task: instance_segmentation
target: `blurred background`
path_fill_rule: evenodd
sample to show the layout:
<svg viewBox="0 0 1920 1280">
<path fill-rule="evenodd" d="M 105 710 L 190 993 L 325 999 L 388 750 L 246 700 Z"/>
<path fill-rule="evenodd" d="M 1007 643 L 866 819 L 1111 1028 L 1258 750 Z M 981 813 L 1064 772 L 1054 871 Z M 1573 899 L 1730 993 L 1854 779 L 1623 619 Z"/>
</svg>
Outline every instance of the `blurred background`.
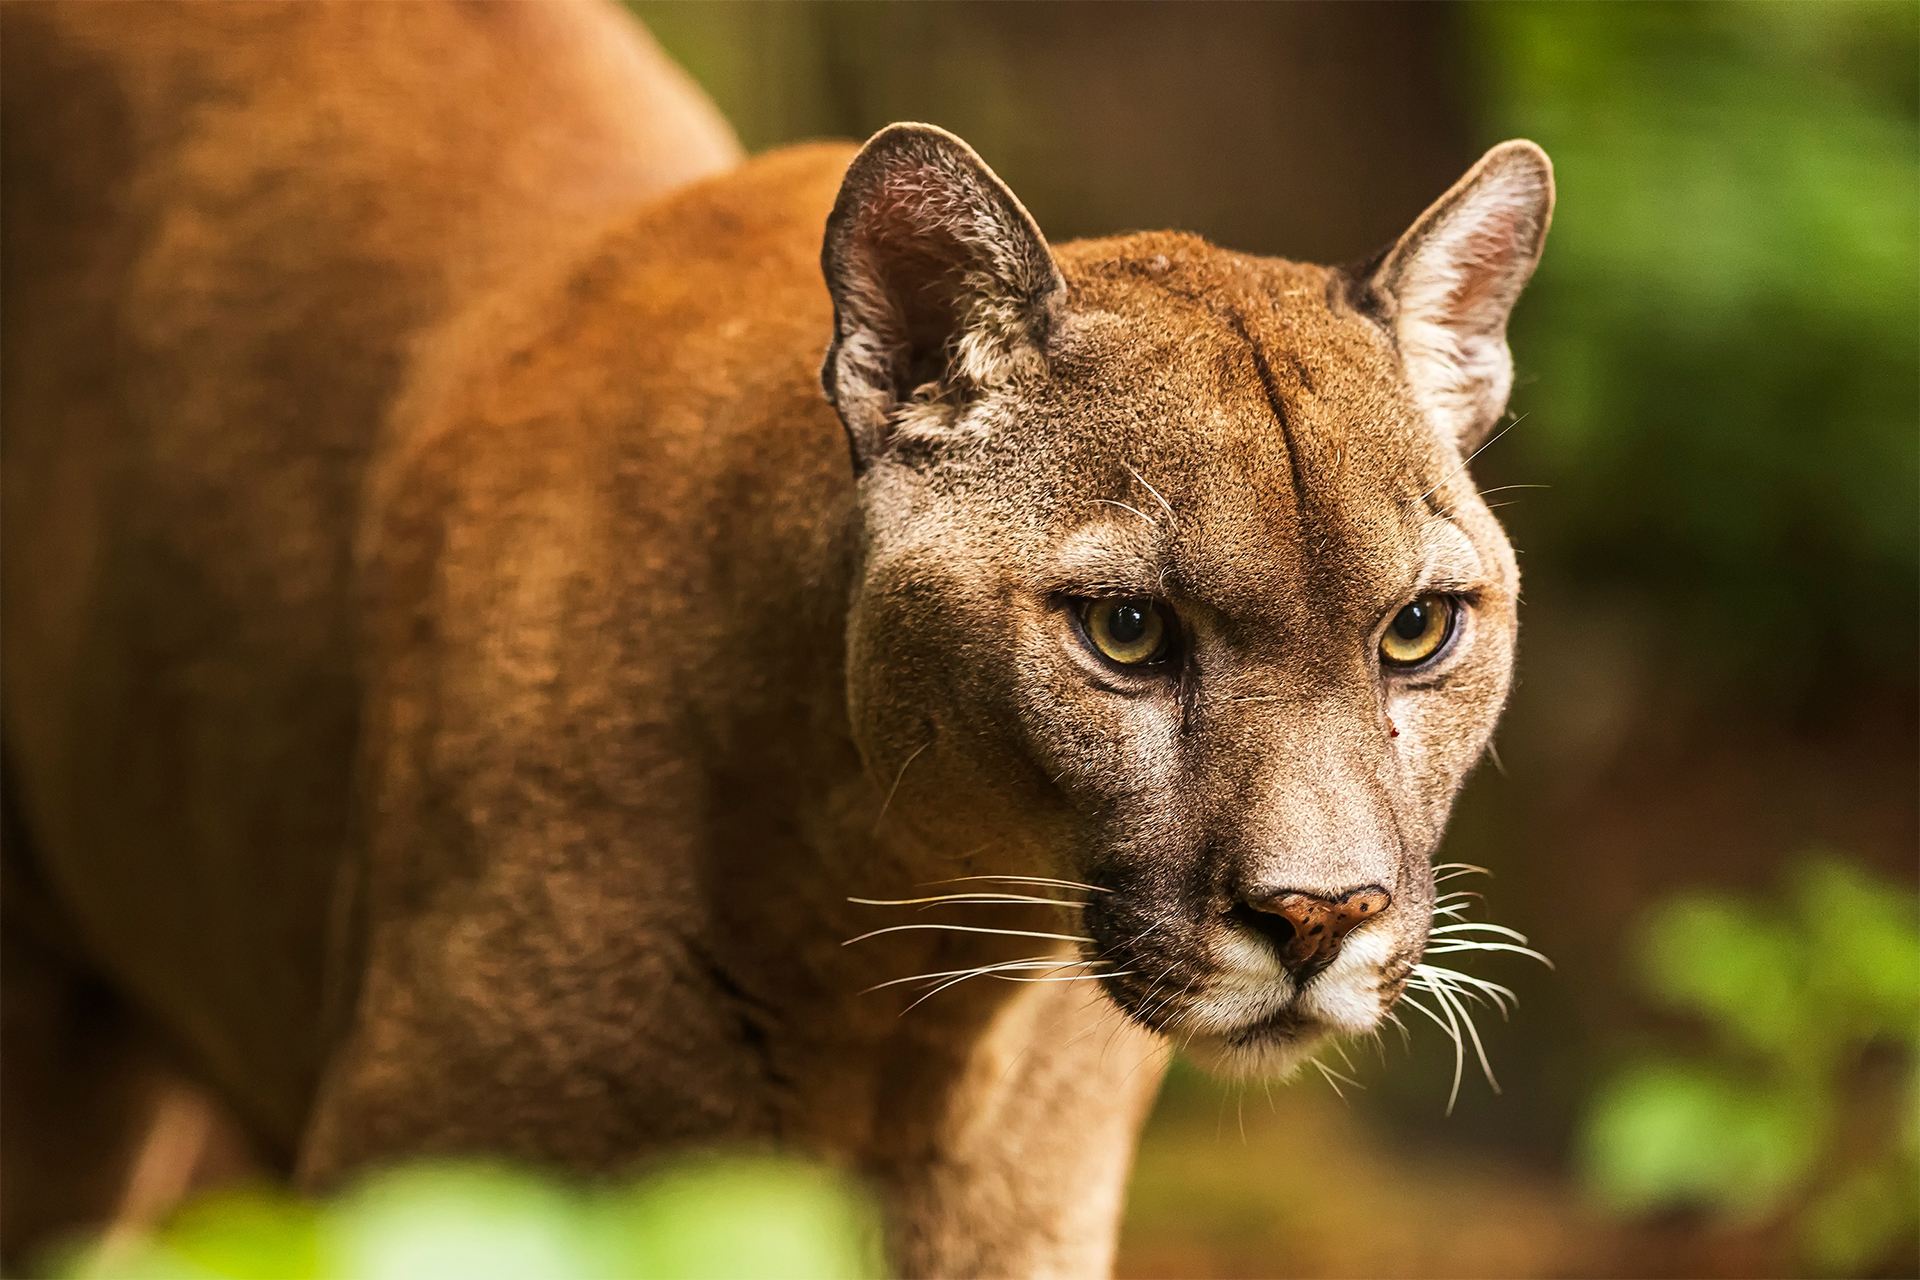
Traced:
<svg viewBox="0 0 1920 1280">
<path fill-rule="evenodd" d="M 1920 999 L 1914 930 L 1920 847 L 1920 7 L 1911 3 L 1533 4 L 682 4 L 640 0 L 633 8 L 714 97 L 753 151 L 813 136 L 863 137 L 892 120 L 929 120 L 968 138 L 1056 239 L 1176 226 L 1237 249 L 1326 262 L 1359 260 L 1392 239 L 1492 142 L 1529 136 L 1555 159 L 1560 202 L 1543 264 L 1513 323 L 1519 421 L 1473 464 L 1522 552 L 1525 592 L 1519 684 L 1496 748 L 1465 794 L 1442 857 L 1494 872 L 1449 883 L 1485 894 L 1473 917 L 1515 927 L 1556 963 L 1551 972 L 1517 955 L 1470 955 L 1461 968 L 1513 988 L 1521 1003 L 1509 1022 L 1483 1009 L 1478 1024 L 1502 1094 L 1490 1091 L 1471 1052 L 1451 1117 L 1454 1044 L 1415 1013 L 1407 1037 L 1330 1058 L 1345 1098 L 1314 1071 L 1283 1087 L 1228 1088 L 1176 1069 L 1141 1152 L 1119 1269 L 1136 1276 L 1916 1274 L 1913 1058 Z"/>
<path fill-rule="evenodd" d="M 1920 1100 L 1920 338 L 1920 8 L 1908 0 L 1693 4 L 780 4 L 638 0 L 631 7 L 715 98 L 752 151 L 819 136 L 861 138 L 894 119 L 934 121 L 967 138 L 1020 195 L 1053 240 L 1173 226 L 1240 250 L 1328 262 L 1359 260 L 1391 240 L 1492 142 L 1530 136 L 1555 159 L 1560 201 L 1544 262 L 1513 323 L 1517 420 L 1473 465 L 1521 552 L 1526 587 L 1518 687 L 1491 759 L 1466 790 L 1441 859 L 1488 869 L 1450 882 L 1470 918 L 1512 927 L 1555 962 L 1552 972 L 1515 952 L 1449 958 L 1519 995 L 1510 1020 L 1483 1006 L 1476 1025 L 1500 1093 L 1482 1076 L 1475 1044 L 1403 1008 L 1406 1028 L 1275 1087 L 1220 1085 L 1176 1064 L 1141 1149 L 1118 1265 L 1124 1276 L 1722 1276 L 1920 1274 Z M 757 1166 L 714 1182 L 722 1209 L 685 1210 L 709 1183 L 564 1193 L 501 1171 L 401 1172 L 385 1202 L 426 1204 L 412 1229 L 468 1241 L 470 1274 L 599 1274 L 579 1257 L 623 1257 L 626 1271 L 677 1274 L 645 1224 L 608 1245 L 609 1195 L 682 1206 L 658 1221 L 796 1223 L 774 1250 L 795 1273 L 852 1274 L 876 1266 L 853 1203 L 800 1175 Z M 111 1254 L 74 1264 L 82 1274 L 206 1274 L 234 1237 L 259 1246 L 221 1274 L 317 1274 L 370 1239 L 365 1196 L 323 1209 L 246 1196 L 170 1227 L 171 1264 Z M 746 1235 L 724 1225 L 699 1238 L 688 1274 L 722 1274 Z"/>
</svg>

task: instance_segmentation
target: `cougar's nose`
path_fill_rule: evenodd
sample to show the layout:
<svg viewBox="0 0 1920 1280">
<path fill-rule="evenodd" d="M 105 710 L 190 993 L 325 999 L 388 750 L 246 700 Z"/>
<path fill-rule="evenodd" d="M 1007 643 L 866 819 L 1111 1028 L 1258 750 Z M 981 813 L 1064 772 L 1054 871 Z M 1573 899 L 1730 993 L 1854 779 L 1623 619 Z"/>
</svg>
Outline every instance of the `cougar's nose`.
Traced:
<svg viewBox="0 0 1920 1280">
<path fill-rule="evenodd" d="M 1388 892 L 1376 884 L 1349 890 L 1337 898 L 1292 890 L 1247 899 L 1233 912 L 1240 921 L 1265 936 L 1275 948 L 1283 965 L 1298 977 L 1309 976 L 1332 963 L 1345 937 L 1357 926 L 1383 913 L 1392 902 Z"/>
</svg>

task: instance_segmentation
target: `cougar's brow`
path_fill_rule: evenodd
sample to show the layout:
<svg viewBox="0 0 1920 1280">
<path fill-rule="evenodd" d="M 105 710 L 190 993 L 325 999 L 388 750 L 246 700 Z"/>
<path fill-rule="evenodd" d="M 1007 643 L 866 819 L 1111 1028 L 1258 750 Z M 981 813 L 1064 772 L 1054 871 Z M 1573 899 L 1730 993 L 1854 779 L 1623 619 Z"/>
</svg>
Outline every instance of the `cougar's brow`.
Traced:
<svg viewBox="0 0 1920 1280">
<path fill-rule="evenodd" d="M 1040 575 L 1039 585 L 1047 592 L 1103 590 L 1161 594 L 1170 569 L 1162 529 L 1115 511 L 1113 520 L 1101 517 L 1062 538 Z"/>
</svg>

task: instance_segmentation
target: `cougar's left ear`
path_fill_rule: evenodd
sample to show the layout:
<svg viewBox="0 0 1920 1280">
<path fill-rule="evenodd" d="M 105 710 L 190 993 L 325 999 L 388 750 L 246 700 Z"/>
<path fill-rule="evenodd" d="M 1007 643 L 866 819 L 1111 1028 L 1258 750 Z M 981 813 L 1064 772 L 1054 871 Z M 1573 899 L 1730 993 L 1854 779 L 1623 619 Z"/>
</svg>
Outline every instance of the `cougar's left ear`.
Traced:
<svg viewBox="0 0 1920 1280">
<path fill-rule="evenodd" d="M 1450 190 L 1430 207 L 1386 254 L 1364 283 L 1370 300 L 1393 330 L 1405 369 L 1419 403 L 1437 429 L 1467 454 L 1473 451 L 1506 407 L 1514 374 L 1505 335 L 1509 313 L 1538 262 L 1555 201 L 1551 163 L 1544 151 L 1531 141 L 1515 140 L 1495 146 Z"/>
<path fill-rule="evenodd" d="M 976 389 L 994 384 L 1042 353 L 1064 297 L 1064 282 L 1039 228 L 1011 192 L 963 140 L 925 124 L 895 124 L 876 134 L 853 160 L 826 226 L 821 264 L 834 305 L 835 330 L 822 372 L 822 384 L 849 432 L 856 471 L 904 437 L 937 432 Z"/>
</svg>

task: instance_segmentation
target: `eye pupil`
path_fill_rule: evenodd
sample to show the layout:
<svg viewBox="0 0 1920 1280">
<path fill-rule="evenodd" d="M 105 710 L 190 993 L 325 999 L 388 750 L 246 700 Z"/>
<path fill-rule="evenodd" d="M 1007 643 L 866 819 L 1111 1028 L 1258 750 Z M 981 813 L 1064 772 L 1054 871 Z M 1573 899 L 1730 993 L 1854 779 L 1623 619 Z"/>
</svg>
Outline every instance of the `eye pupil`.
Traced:
<svg viewBox="0 0 1920 1280">
<path fill-rule="evenodd" d="M 1423 602 L 1415 602 L 1402 609 L 1395 618 L 1391 628 L 1404 641 L 1415 641 L 1425 634 L 1429 624 L 1429 611 Z"/>
<path fill-rule="evenodd" d="M 1136 603 L 1128 602 L 1120 605 L 1113 611 L 1108 629 L 1113 638 L 1123 644 L 1129 644 L 1141 638 L 1146 631 L 1148 621 L 1146 611 Z"/>
</svg>

